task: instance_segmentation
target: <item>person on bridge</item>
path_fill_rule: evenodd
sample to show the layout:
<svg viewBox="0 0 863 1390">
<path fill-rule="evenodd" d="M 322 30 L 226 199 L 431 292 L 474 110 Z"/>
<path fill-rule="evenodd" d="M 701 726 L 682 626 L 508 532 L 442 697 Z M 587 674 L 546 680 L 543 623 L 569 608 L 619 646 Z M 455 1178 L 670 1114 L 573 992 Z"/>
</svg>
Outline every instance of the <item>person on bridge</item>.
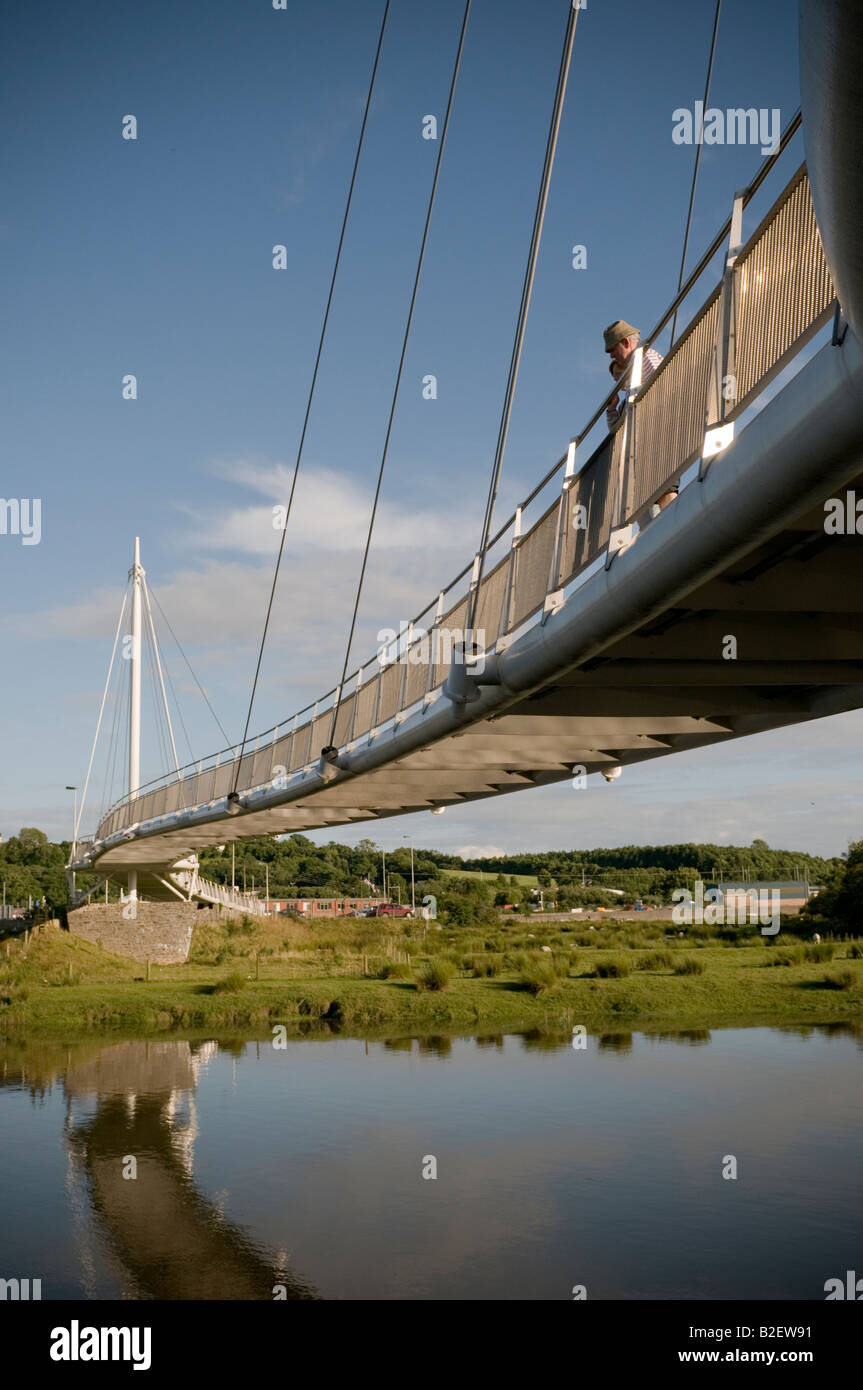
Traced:
<svg viewBox="0 0 863 1390">
<path fill-rule="evenodd" d="M 609 370 L 616 381 L 622 376 L 633 353 L 640 343 L 640 331 L 623 320 L 617 320 L 604 330 L 605 350 L 610 357 Z M 642 353 L 642 387 L 646 384 L 664 359 L 655 349 L 648 347 Z M 606 413 L 609 430 L 613 430 L 621 422 L 626 401 L 626 392 L 620 392 L 617 401 L 610 404 Z M 677 497 L 680 485 L 675 483 L 659 497 L 650 511 L 654 516 Z"/>
</svg>

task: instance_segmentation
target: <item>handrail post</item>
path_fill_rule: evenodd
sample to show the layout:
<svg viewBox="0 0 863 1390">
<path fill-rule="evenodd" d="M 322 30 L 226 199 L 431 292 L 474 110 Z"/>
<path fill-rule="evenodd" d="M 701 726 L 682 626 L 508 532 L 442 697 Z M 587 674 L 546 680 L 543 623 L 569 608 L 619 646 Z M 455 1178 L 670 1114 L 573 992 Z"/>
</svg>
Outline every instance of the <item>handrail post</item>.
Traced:
<svg viewBox="0 0 863 1390">
<path fill-rule="evenodd" d="M 354 694 L 354 705 L 351 714 L 350 726 L 347 732 L 346 745 L 352 745 L 355 739 L 359 699 L 362 686 L 363 674 L 363 667 L 359 666 L 357 673 L 357 681 Z"/>
<path fill-rule="evenodd" d="M 734 198 L 729 238 L 722 283 L 705 412 L 705 434 L 699 471 L 699 480 L 703 480 L 713 458 L 729 446 L 734 437 L 734 422 L 725 420 L 729 409 L 733 410 L 738 397 L 736 360 L 737 314 L 737 291 L 736 260 L 742 245 L 742 219 L 745 193 L 738 191 Z"/>
<path fill-rule="evenodd" d="M 377 684 L 373 705 L 371 724 L 368 733 L 368 738 L 371 742 L 375 730 L 377 729 L 382 695 L 382 680 L 385 667 L 381 666 L 376 676 Z"/>
<path fill-rule="evenodd" d="M 474 558 L 466 604 L 465 615 L 465 626 L 463 630 L 463 642 L 468 643 L 468 623 L 472 629 L 477 627 L 479 600 L 479 578 L 481 559 L 481 555 L 478 551 Z M 471 644 L 474 638 L 470 638 Z"/>
<path fill-rule="evenodd" d="M 504 617 L 503 635 L 507 634 L 512 630 L 517 579 L 518 557 L 518 551 L 522 533 L 522 507 L 518 506 L 514 518 L 509 557 L 508 562 L 508 569 L 502 610 Z"/>
<path fill-rule="evenodd" d="M 576 439 L 572 439 L 569 445 L 559 501 L 555 537 L 543 610 L 540 622 L 544 624 L 550 614 L 558 610 L 563 602 L 562 573 L 565 542 L 569 528 L 569 495 L 575 481 L 575 467 L 577 443 Z"/>
<path fill-rule="evenodd" d="M 319 700 L 314 702 L 312 715 L 310 720 L 308 742 L 306 752 L 306 757 L 303 766 L 306 767 L 310 765 L 311 761 L 312 744 L 314 735 L 315 724 L 317 716 Z"/>
<path fill-rule="evenodd" d="M 433 690 L 436 665 L 436 651 L 439 644 L 439 625 L 443 615 L 444 597 L 444 591 L 440 591 L 436 607 L 433 626 L 428 636 L 429 640 L 428 655 L 428 673 L 424 703 L 427 704 Z"/>
<path fill-rule="evenodd" d="M 294 771 L 294 749 L 299 715 L 299 711 L 293 716 L 288 757 L 285 764 L 288 775 Z"/>
<path fill-rule="evenodd" d="M 405 708 L 405 704 L 407 688 L 408 662 L 408 654 L 412 644 L 414 625 L 413 620 L 411 620 L 406 631 L 406 644 L 402 653 L 402 669 L 396 715 L 398 716 Z"/>
<path fill-rule="evenodd" d="M 613 467 L 614 451 L 619 453 L 616 482 L 617 501 L 616 520 L 612 525 L 609 536 L 605 567 L 609 568 L 615 555 L 627 548 L 633 541 L 633 524 L 626 521 L 631 511 L 636 461 L 636 419 L 635 400 L 642 383 L 643 350 L 639 345 L 632 354 L 632 363 L 627 386 L 627 398 L 624 410 L 623 422 L 620 428 L 621 443 L 613 447 L 611 463 Z"/>
</svg>

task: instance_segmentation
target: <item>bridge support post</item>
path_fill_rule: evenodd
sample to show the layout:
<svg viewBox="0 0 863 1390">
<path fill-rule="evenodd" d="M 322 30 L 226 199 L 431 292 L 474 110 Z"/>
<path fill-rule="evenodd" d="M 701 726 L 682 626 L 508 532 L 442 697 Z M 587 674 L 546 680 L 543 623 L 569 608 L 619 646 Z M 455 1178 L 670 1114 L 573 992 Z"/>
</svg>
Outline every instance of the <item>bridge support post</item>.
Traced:
<svg viewBox="0 0 863 1390">
<path fill-rule="evenodd" d="M 705 415 L 705 434 L 698 480 L 703 480 L 713 458 L 729 446 L 734 437 L 734 421 L 727 418 L 733 411 L 737 401 L 736 350 L 737 322 L 737 282 L 735 264 L 742 245 L 742 222 L 744 192 L 737 192 L 734 198 L 728 248 L 723 276 Z"/>
</svg>

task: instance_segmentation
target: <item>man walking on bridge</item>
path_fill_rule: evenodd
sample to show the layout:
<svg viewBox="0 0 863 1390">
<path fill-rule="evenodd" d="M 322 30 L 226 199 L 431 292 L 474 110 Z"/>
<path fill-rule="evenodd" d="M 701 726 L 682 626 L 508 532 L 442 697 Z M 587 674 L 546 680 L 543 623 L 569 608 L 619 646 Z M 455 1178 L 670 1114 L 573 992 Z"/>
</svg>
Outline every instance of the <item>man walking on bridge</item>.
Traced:
<svg viewBox="0 0 863 1390">
<path fill-rule="evenodd" d="M 605 350 L 610 356 L 609 368 L 616 381 L 622 376 L 633 353 L 640 343 L 640 331 L 623 320 L 617 320 L 604 330 Z M 642 353 L 642 387 L 646 384 L 662 362 L 662 355 L 649 346 Z M 609 430 L 613 430 L 621 420 L 626 401 L 625 393 L 621 392 L 616 404 L 612 401 L 606 412 Z M 655 506 L 658 512 L 676 498 L 680 485 L 675 483 L 657 499 Z"/>
</svg>

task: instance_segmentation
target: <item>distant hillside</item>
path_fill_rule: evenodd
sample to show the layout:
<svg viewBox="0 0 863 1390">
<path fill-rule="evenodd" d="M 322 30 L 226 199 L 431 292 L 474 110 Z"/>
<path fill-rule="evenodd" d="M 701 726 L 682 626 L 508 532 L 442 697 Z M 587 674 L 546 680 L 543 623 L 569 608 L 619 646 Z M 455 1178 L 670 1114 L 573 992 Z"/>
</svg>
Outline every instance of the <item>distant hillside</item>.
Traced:
<svg viewBox="0 0 863 1390">
<path fill-rule="evenodd" d="M 779 879 L 807 878 L 814 883 L 820 882 L 832 874 L 843 861 L 838 858 L 825 859 L 799 851 L 772 849 L 763 840 L 757 839 L 748 847 L 693 843 L 655 846 L 630 846 L 568 851 L 530 852 L 463 861 L 463 868 L 491 873 L 539 875 L 543 870 L 558 882 L 567 882 L 584 873 L 604 874 L 607 870 L 636 870 L 695 871 L 703 877 Z"/>
</svg>

